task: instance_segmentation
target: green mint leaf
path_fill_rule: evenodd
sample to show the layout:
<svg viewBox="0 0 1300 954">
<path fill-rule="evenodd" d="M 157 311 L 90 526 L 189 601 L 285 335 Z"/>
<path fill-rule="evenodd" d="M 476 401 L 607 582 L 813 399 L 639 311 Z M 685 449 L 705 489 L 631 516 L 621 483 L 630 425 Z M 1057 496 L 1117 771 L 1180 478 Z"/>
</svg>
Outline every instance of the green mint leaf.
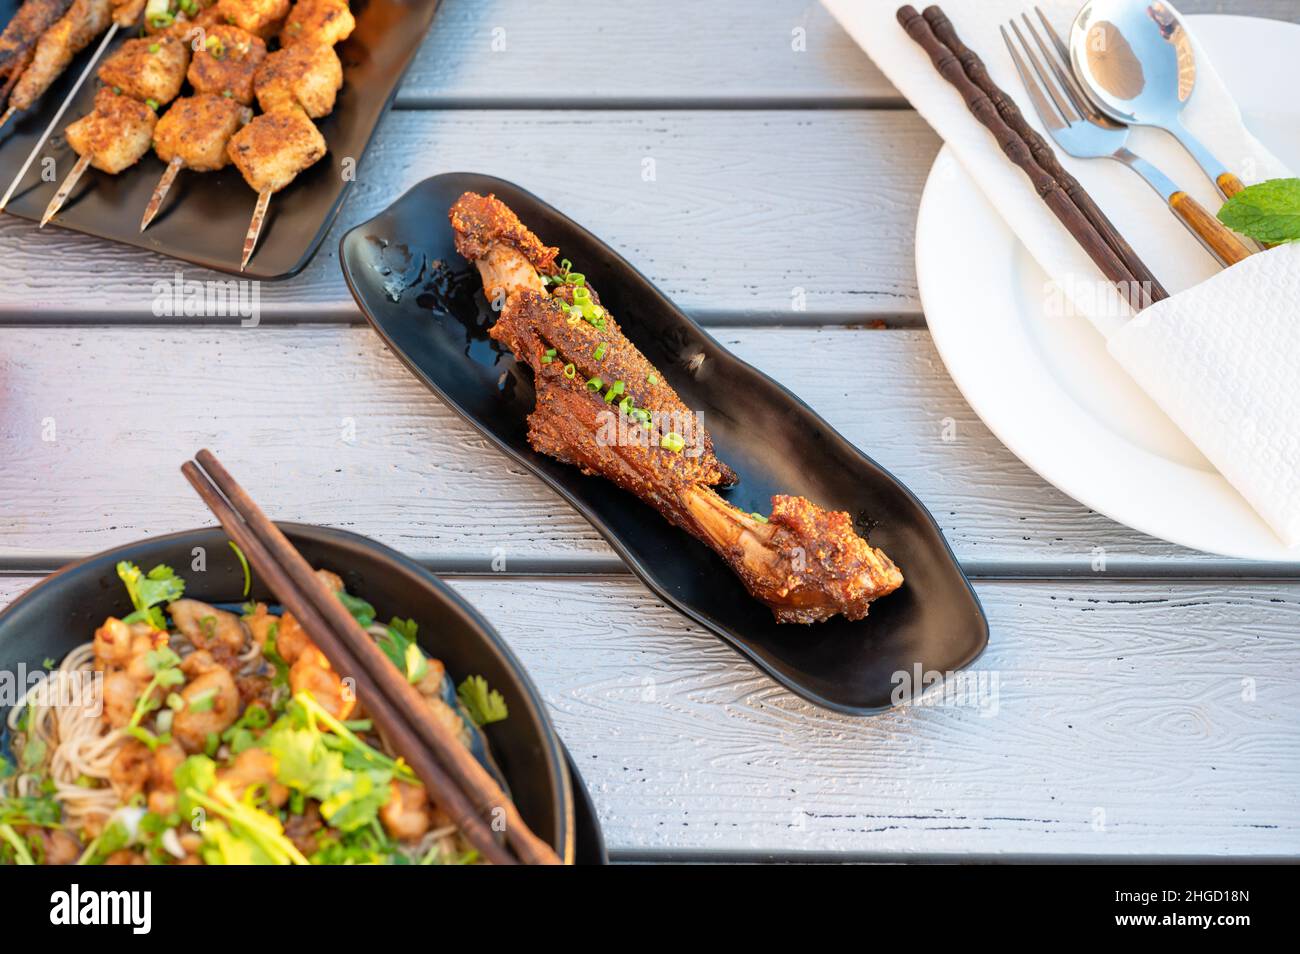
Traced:
<svg viewBox="0 0 1300 954">
<path fill-rule="evenodd" d="M 1225 225 L 1242 234 L 1265 243 L 1272 244 L 1300 240 L 1300 178 L 1270 180 L 1250 186 L 1226 202 L 1219 211 L 1218 217 Z"/>
</svg>

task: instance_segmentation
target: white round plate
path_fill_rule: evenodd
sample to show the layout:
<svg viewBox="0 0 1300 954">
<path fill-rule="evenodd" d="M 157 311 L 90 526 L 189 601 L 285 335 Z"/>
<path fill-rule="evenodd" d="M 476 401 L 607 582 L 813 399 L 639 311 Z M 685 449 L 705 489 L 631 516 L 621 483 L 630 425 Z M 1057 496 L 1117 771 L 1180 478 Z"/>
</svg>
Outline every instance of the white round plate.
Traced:
<svg viewBox="0 0 1300 954">
<path fill-rule="evenodd" d="M 1300 553 L 1288 549 L 1107 353 L 1103 339 L 1084 316 L 1048 316 L 1042 291 L 1047 277 L 946 146 L 931 169 L 921 202 L 916 235 L 917 279 L 927 321 L 939 354 L 962 394 L 992 432 L 1021 460 L 1051 484 L 1088 507 L 1136 530 L 1194 549 L 1253 560 L 1297 562 Z M 1255 18 L 1216 15 L 1190 17 L 1200 42 L 1241 107 L 1246 126 L 1290 168 L 1300 171 L 1300 101 L 1279 78 L 1278 65 L 1300 60 L 1300 25 Z"/>
</svg>

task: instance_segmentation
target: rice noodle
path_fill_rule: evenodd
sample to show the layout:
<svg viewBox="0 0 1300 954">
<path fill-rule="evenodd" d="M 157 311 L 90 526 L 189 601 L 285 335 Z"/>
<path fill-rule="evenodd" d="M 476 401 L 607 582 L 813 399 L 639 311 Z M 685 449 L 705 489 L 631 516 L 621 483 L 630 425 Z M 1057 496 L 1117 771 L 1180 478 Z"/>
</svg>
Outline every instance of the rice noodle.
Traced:
<svg viewBox="0 0 1300 954">
<path fill-rule="evenodd" d="M 94 643 L 86 643 L 69 652 L 60 665 L 31 686 L 6 717 L 11 733 L 20 733 L 19 722 L 30 711 L 23 745 L 43 744 L 47 752 L 35 770 L 22 771 L 0 782 L 0 795 L 35 796 L 43 794 L 40 786 L 45 776 L 54 781 L 54 797 L 63 807 L 65 824 L 76 830 L 91 822 L 102 822 L 120 805 L 120 798 L 108 782 L 111 763 L 128 736 L 120 730 L 110 728 L 100 716 L 103 700 L 103 685 L 94 669 Z M 89 787 L 78 782 L 81 778 L 103 783 L 101 787 Z M 62 704 L 72 698 L 80 698 L 80 705 Z"/>
</svg>

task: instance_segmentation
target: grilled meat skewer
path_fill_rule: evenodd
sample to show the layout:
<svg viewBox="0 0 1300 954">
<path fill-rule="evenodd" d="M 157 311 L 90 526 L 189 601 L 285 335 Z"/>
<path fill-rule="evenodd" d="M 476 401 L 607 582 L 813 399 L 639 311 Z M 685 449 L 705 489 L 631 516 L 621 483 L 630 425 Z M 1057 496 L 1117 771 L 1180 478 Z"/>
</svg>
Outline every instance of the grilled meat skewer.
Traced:
<svg viewBox="0 0 1300 954">
<path fill-rule="evenodd" d="M 4 106 L 13 87 L 19 80 L 34 56 L 35 48 L 44 32 L 56 22 L 63 17 L 72 0 L 26 0 L 0 34 L 0 77 L 6 81 L 0 88 L 0 107 Z M 0 120 L 1 128 L 12 114 L 7 110 Z"/>
<path fill-rule="evenodd" d="M 536 450 L 606 478 L 655 507 L 667 519 L 713 548 L 741 579 L 751 595 L 768 605 L 779 622 L 818 622 L 840 613 L 855 621 L 866 615 L 870 602 L 899 588 L 903 576 L 888 557 L 855 533 L 847 513 L 825 511 L 803 497 L 773 496 L 771 517 L 745 514 L 718 496 L 713 487 L 734 482 L 734 473 L 715 457 L 708 433 L 694 422 L 689 451 L 677 424 L 696 420 L 589 290 L 566 275 L 548 291 L 541 276 L 554 270 L 556 250 L 543 245 L 499 199 L 467 193 L 449 211 L 458 251 L 478 266 L 488 297 L 505 305 L 490 334 L 533 370 L 538 402 L 529 417 L 529 442 Z"/>
<path fill-rule="evenodd" d="M 321 159 L 328 152 L 325 140 L 313 122 L 301 108 L 289 107 L 260 115 L 232 137 L 227 147 L 229 157 L 252 189 L 258 193 L 258 199 L 245 239 L 241 262 L 241 271 L 246 267 L 256 246 L 265 217 L 271 196 L 285 187 L 302 171 Z"/>
<path fill-rule="evenodd" d="M 109 174 L 116 174 L 138 161 L 148 150 L 159 110 L 179 94 L 190 60 L 190 46 L 172 34 L 159 34 L 152 37 L 129 40 L 104 62 L 98 75 L 105 85 L 96 96 L 93 111 L 67 128 L 68 144 L 79 154 L 78 162 L 61 184 L 48 205 L 39 226 L 43 228 L 63 206 L 76 183 L 90 165 Z M 128 101 L 151 113 L 154 119 L 148 126 L 146 139 L 141 138 L 140 111 L 127 105 Z"/>
<path fill-rule="evenodd" d="M 200 172 L 217 171 L 230 163 L 227 148 L 230 139 L 252 117 L 249 108 L 230 98 L 208 93 L 178 99 L 158 121 L 153 134 L 153 148 L 158 157 L 168 164 L 144 212 L 140 229 L 144 231 L 156 215 L 179 172 L 184 168 Z"/>
<path fill-rule="evenodd" d="M 74 0 L 65 15 L 41 36 L 29 64 L 14 88 L 9 108 L 0 120 L 0 126 L 17 110 L 28 108 L 52 84 L 80 50 L 84 49 L 104 27 L 109 26 L 95 51 L 14 177 L 0 200 L 0 212 L 5 208 L 49 138 L 62 120 L 63 115 L 121 26 L 131 26 L 144 8 L 146 0 Z"/>
<path fill-rule="evenodd" d="M 295 6 L 280 32 L 282 48 L 268 55 L 257 70 L 253 83 L 254 93 L 264 113 L 236 136 L 229 146 L 231 157 L 258 198 L 244 241 L 240 271 L 246 268 L 258 243 L 272 195 L 289 184 L 302 171 L 324 156 L 328 146 L 310 120 L 330 114 L 334 107 L 337 93 L 343 84 L 342 65 L 332 46 L 349 36 L 355 25 L 346 0 L 303 0 Z M 286 137 L 277 143 L 273 137 L 278 131 Z M 236 0 L 221 0 L 219 7 Z M 257 0 L 269 4 L 274 0 Z"/>
<path fill-rule="evenodd" d="M 69 145 L 80 157 L 71 172 L 65 177 L 48 206 L 40 224 L 43 228 L 62 206 L 87 168 L 91 166 L 113 175 L 133 165 L 148 151 L 158 115 L 144 103 L 105 87 L 96 95 L 93 111 L 68 126 L 65 134 Z"/>
</svg>

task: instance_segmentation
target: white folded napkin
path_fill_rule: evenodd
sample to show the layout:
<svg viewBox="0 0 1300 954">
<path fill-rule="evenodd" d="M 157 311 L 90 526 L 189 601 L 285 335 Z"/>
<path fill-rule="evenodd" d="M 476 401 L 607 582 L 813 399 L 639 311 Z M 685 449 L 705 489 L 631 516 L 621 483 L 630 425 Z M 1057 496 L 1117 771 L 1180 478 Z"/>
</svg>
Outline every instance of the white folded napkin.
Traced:
<svg viewBox="0 0 1300 954">
<path fill-rule="evenodd" d="M 1163 201 L 1134 173 L 1111 160 L 1076 160 L 1057 150 L 1062 165 L 1081 183 L 1173 296 L 1136 320 L 1117 294 L 1099 291 L 1102 274 L 1035 192 L 1026 175 L 1009 160 L 952 87 L 896 21 L 897 0 L 822 0 L 825 6 L 950 147 L 1052 281 L 1044 295 L 1062 294 L 1106 336 L 1112 354 L 1290 547 L 1300 544 L 1300 349 L 1296 281 L 1300 252 L 1288 247 L 1257 256 L 1225 272 L 1165 207 Z M 1197 58 L 1196 88 L 1183 114 L 1184 125 L 1247 184 L 1291 174 L 1243 125 L 1239 110 L 1193 34 Z M 964 42 L 982 58 L 994 82 L 1017 102 L 1029 123 L 1051 142 L 1027 95 L 997 28 L 1035 7 L 1033 0 L 942 0 L 941 7 Z M 1222 201 L 1212 183 L 1172 137 L 1160 130 L 1134 128 L 1128 146 L 1152 162 L 1208 209 L 1217 209 Z M 1038 5 L 1066 41 L 1082 0 L 1039 0 Z"/>
</svg>

